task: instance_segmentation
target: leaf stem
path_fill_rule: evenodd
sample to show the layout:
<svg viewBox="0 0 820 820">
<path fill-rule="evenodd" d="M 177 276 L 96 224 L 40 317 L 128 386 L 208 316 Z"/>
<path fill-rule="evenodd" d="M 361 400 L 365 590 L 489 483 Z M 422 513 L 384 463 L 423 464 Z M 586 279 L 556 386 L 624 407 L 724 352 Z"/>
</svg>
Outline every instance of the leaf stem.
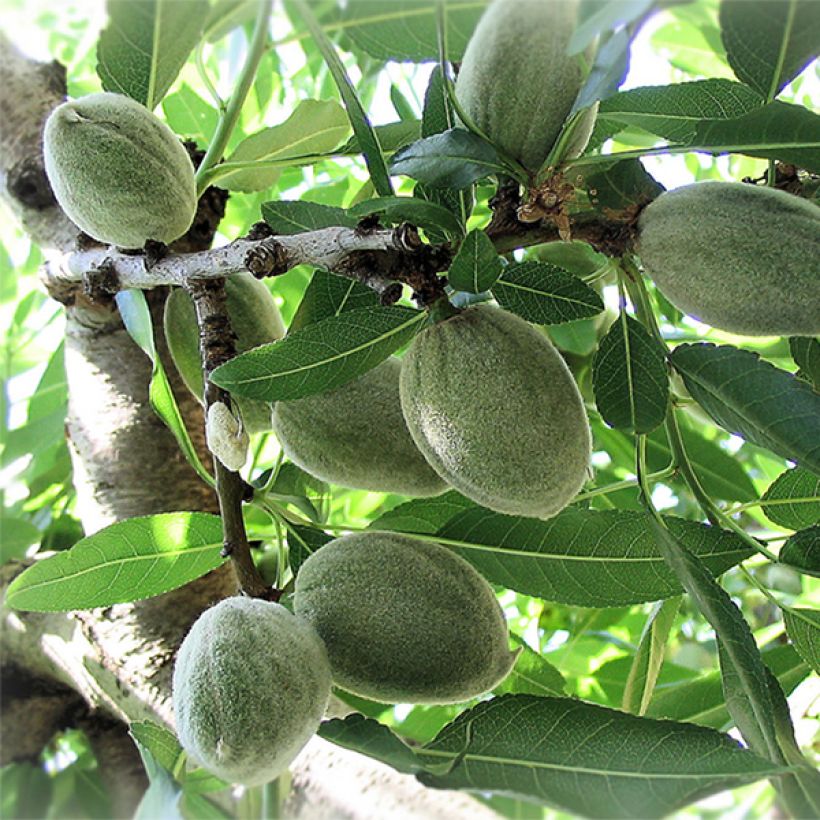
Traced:
<svg viewBox="0 0 820 820">
<path fill-rule="evenodd" d="M 271 0 L 258 0 L 258 8 L 249 50 L 235 89 L 219 121 L 215 132 L 207 151 L 196 172 L 197 192 L 199 197 L 209 183 L 207 179 L 208 171 L 220 161 L 232 133 L 238 121 L 240 113 L 255 77 L 259 64 L 264 53 L 272 8 Z"/>
</svg>

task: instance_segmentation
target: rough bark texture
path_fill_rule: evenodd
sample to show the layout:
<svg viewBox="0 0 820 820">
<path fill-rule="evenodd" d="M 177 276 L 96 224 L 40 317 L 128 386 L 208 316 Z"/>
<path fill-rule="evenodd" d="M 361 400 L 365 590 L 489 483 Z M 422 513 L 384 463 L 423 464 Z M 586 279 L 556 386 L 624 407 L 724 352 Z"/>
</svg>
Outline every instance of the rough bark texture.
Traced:
<svg viewBox="0 0 820 820">
<path fill-rule="evenodd" d="M 53 733 L 71 724 L 86 728 L 110 789 L 115 817 L 131 815 L 145 787 L 144 773 L 125 733 L 125 721 L 147 718 L 171 724 L 170 679 L 173 656 L 184 634 L 202 610 L 235 590 L 234 574 L 225 568 L 179 590 L 147 601 L 75 613 L 25 613 L 2 609 L 3 728 L 5 760 L 33 759 Z M 67 306 L 66 368 L 69 387 L 67 429 L 84 527 L 89 533 L 118 519 L 176 509 L 215 509 L 215 501 L 181 457 L 173 439 L 148 405 L 149 361 L 130 340 L 110 303 L 94 303 L 72 286 L 52 293 Z M 45 116 L 65 96 L 64 74 L 57 64 L 41 65 L 25 59 L 6 42 L 0 42 L 0 115 L 4 124 L 0 138 L 0 190 L 38 245 L 64 253 L 76 245 L 77 231 L 52 201 L 42 167 L 40 134 Z M 294 787 L 284 814 L 300 818 L 427 818 L 490 817 L 494 815 L 467 796 L 423 789 L 414 779 L 315 738 L 294 765 Z M 212 202 L 178 250 L 187 251 L 208 246 L 216 221 Z M 195 439 L 201 444 L 201 411 L 196 401 L 182 390 L 176 392 Z M 0 587 L 3 591 L 24 565 L 16 561 L 0 567 Z M 162 293 L 151 298 L 156 319 Z"/>
</svg>

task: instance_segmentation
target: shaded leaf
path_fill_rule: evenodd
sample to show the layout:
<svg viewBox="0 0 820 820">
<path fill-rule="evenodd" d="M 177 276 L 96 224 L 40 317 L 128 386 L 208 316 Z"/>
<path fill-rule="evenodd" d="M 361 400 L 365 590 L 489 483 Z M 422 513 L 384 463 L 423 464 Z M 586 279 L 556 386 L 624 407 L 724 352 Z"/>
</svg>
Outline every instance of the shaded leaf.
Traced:
<svg viewBox="0 0 820 820">
<path fill-rule="evenodd" d="M 805 608 L 783 609 L 785 625 L 788 635 L 798 652 L 814 671 L 820 674 L 820 612 Z"/>
<path fill-rule="evenodd" d="M 346 4 L 342 16 L 345 32 L 357 46 L 373 57 L 386 60 L 405 60 L 420 62 L 438 58 L 438 47 L 435 4 L 425 0 L 394 0 L 388 4 L 378 0 L 352 0 Z M 449 0 L 446 6 L 447 60 L 460 60 L 470 36 L 486 4 L 486 0 Z"/>
<path fill-rule="evenodd" d="M 820 477 L 806 470 L 797 467 L 783 472 L 769 487 L 761 498 L 766 503 L 761 506 L 767 517 L 775 523 L 787 528 L 798 530 L 811 526 L 820 520 Z"/>
<path fill-rule="evenodd" d="M 452 110 L 448 94 L 442 78 L 441 67 L 437 64 L 431 73 L 424 99 L 421 132 L 421 137 L 428 137 L 449 130 L 457 125 L 457 119 Z"/>
<path fill-rule="evenodd" d="M 418 777 L 428 786 L 500 793 L 544 803 L 571 813 L 589 817 L 659 817 L 708 794 L 750 782 L 778 771 L 778 767 L 743 749 L 729 737 L 706 728 L 638 717 L 571 699 L 525 695 L 504 695 L 467 710 L 418 753 L 423 760 L 432 762 L 459 761 L 447 775 L 424 773 Z"/>
<path fill-rule="evenodd" d="M 226 189 L 247 192 L 264 190 L 275 184 L 281 172 L 281 167 L 266 168 L 263 163 L 280 161 L 293 157 L 329 152 L 337 146 L 349 132 L 350 128 L 347 115 L 336 101 L 302 100 L 283 123 L 262 130 L 245 138 L 227 159 L 227 163 L 246 162 L 259 162 L 258 166 L 232 172 L 219 178 L 219 186 Z"/>
<path fill-rule="evenodd" d="M 434 534 L 459 513 L 466 509 L 475 507 L 475 503 L 451 489 L 444 494 L 430 498 L 415 499 L 404 503 L 384 513 L 370 524 L 370 529 L 427 534 Z"/>
<path fill-rule="evenodd" d="M 373 130 L 378 140 L 383 152 L 391 153 L 419 139 L 421 135 L 421 125 L 418 120 L 414 119 L 373 126 Z M 333 153 L 341 155 L 361 153 L 361 145 L 355 133 L 346 143 Z"/>
<path fill-rule="evenodd" d="M 579 23 L 571 38 L 567 47 L 567 54 L 578 54 L 591 45 L 598 35 L 605 34 L 640 19 L 653 6 L 653 0 L 605 0 L 594 5 L 590 4 L 591 10 Z"/>
<path fill-rule="evenodd" d="M 164 98 L 162 102 L 162 107 L 168 125 L 178 134 L 183 137 L 194 140 L 200 148 L 205 149 L 211 141 L 219 120 L 219 114 L 212 105 L 204 100 L 189 86 L 185 84 L 176 92 Z"/>
<path fill-rule="evenodd" d="M 415 774 L 423 770 L 423 765 L 416 752 L 395 734 L 390 728 L 360 714 L 354 713 L 342 719 L 335 719 L 323 722 L 318 729 L 319 736 L 344 748 L 358 752 L 380 761 L 405 774 Z"/>
<path fill-rule="evenodd" d="M 820 391 L 820 340 L 809 337 L 791 337 L 789 341 L 790 352 L 795 363 L 799 368 L 797 375 L 810 383 L 816 391 Z"/>
<path fill-rule="evenodd" d="M 546 325 L 559 324 L 596 315 L 605 308 L 599 294 L 578 278 L 560 268 L 545 262 L 527 261 L 511 263 L 504 268 L 501 276 L 492 288 L 493 296 L 502 307 L 533 323 Z"/>
<path fill-rule="evenodd" d="M 540 654 L 533 649 L 520 637 L 511 633 L 510 638 L 510 645 L 511 649 L 520 653 L 513 668 L 504 680 L 493 689 L 495 694 L 509 693 L 514 694 L 529 694 L 546 696 L 555 695 L 559 696 L 565 694 L 566 682 L 560 672 Z"/>
<path fill-rule="evenodd" d="M 815 1 L 807 0 L 757 0 L 753 3 L 743 0 L 723 0 L 720 5 L 719 16 L 722 40 L 725 47 L 728 60 L 737 77 L 760 93 L 766 100 L 771 100 L 818 54 L 820 41 L 820 17 Z"/>
<path fill-rule="evenodd" d="M 424 312 L 397 306 L 361 307 L 308 325 L 280 341 L 259 347 L 238 356 L 214 370 L 210 377 L 211 381 L 237 395 L 272 401 L 300 398 L 336 388 L 354 379 L 377 365 L 405 343 L 419 330 L 426 317 Z"/>
<path fill-rule="evenodd" d="M 584 184 L 593 206 L 609 218 L 619 221 L 631 221 L 637 210 L 652 201 L 665 190 L 646 170 L 640 161 L 634 159 L 614 162 L 608 166 L 592 171 L 584 177 Z"/>
<path fill-rule="evenodd" d="M 642 324 L 622 311 L 600 344 L 593 363 L 593 386 L 596 404 L 604 419 L 610 426 L 644 434 L 651 432 L 663 422 L 667 410 L 669 387 L 664 351 Z"/>
<path fill-rule="evenodd" d="M 450 210 L 434 202 L 412 197 L 386 196 L 360 203 L 350 209 L 350 213 L 359 218 L 375 213 L 384 213 L 388 220 L 395 222 L 408 222 L 425 229 L 439 229 L 454 237 L 461 237 L 464 232 L 463 226 Z"/>
<path fill-rule="evenodd" d="M 748 623 L 730 597 L 715 581 L 703 562 L 678 541 L 677 537 L 653 518 L 651 522 L 663 557 L 673 570 L 700 611 L 713 627 L 717 636 L 723 686 L 728 710 L 750 747 L 776 761 L 782 760 L 776 736 L 776 728 L 772 717 L 775 706 L 767 683 L 766 669 Z"/>
<path fill-rule="evenodd" d="M 82 539 L 70 549 L 38 562 L 20 574 L 8 588 L 6 603 L 13 608 L 32 611 L 64 611 L 93 608 L 151 597 L 177 588 L 220 566 L 226 560 L 221 554 L 223 539 L 221 520 L 218 516 L 203 513 L 177 512 L 128 519 L 118 522 Z"/>
<path fill-rule="evenodd" d="M 321 530 L 316 528 L 297 525 L 286 521 L 288 553 L 290 567 L 295 577 L 303 563 L 315 552 L 334 538 Z"/>
<path fill-rule="evenodd" d="M 291 323 L 288 333 L 293 333 L 310 324 L 318 322 L 329 317 L 335 317 L 347 311 L 379 305 L 378 295 L 370 288 L 354 280 L 318 269 L 315 270 Z"/>
<path fill-rule="evenodd" d="M 717 346 L 710 344 L 683 344 L 674 350 L 670 358 L 674 367 L 682 375 L 687 388 L 694 398 L 715 421 L 725 429 L 816 472 L 820 472 L 820 397 L 805 382 L 759 358 L 758 354 L 728 346 Z"/>
<path fill-rule="evenodd" d="M 142 746 L 151 752 L 157 763 L 168 771 L 173 772 L 183 751 L 175 735 L 165 727 L 148 720 L 132 722 L 129 726 L 129 733 Z"/>
<path fill-rule="evenodd" d="M 590 510 L 570 507 L 548 520 L 511 517 L 476 507 L 462 512 L 444 525 L 435 537 L 471 563 L 492 582 L 522 593 L 561 603 L 600 608 L 658 600 L 680 594 L 682 587 L 672 571 L 666 567 L 655 536 L 649 526 L 650 516 L 644 512 Z M 719 574 L 748 556 L 750 552 L 734 534 L 694 522 L 674 517 L 665 517 L 667 524 L 697 555 L 701 556 L 711 572 Z"/>
<path fill-rule="evenodd" d="M 99 39 L 97 49 L 97 69 L 104 90 L 128 95 L 152 111 L 163 97 L 177 76 L 200 37 L 209 7 L 207 0 L 146 0 L 142 2 L 127 0 L 108 0 L 107 5 L 109 20 Z"/>
<path fill-rule="evenodd" d="M 708 79 L 662 86 L 649 86 L 636 88 L 622 92 L 602 102 L 599 111 L 601 117 L 608 120 L 614 120 L 625 126 L 636 126 L 673 142 L 684 142 L 694 137 L 698 123 L 703 120 L 734 119 L 764 105 L 765 101 L 757 92 L 742 84 L 723 79 Z"/>
<path fill-rule="evenodd" d="M 625 711 L 641 715 L 645 714 L 654 692 L 661 666 L 663 662 L 668 638 L 681 604 L 681 598 L 677 597 L 655 604 L 647 619 L 625 685 L 622 706 Z"/>
<path fill-rule="evenodd" d="M 778 558 L 780 562 L 787 564 L 807 574 L 820 578 L 820 524 L 804 530 L 798 531 L 787 540 L 780 552 Z"/>
<path fill-rule="evenodd" d="M 457 290 L 473 293 L 481 293 L 490 289 L 498 278 L 502 271 L 502 263 L 491 240 L 484 231 L 479 229 L 468 232 L 448 270 L 448 280 L 451 286 Z"/>
<path fill-rule="evenodd" d="M 730 120 L 704 120 L 698 126 L 692 142 L 692 150 L 708 152 L 717 155 L 728 153 L 737 153 L 795 164 L 814 173 L 820 172 L 820 116 L 802 106 L 775 101 L 738 118 Z"/>
<path fill-rule="evenodd" d="M 627 29 L 623 28 L 614 33 L 597 51 L 591 70 L 574 103 L 569 114 L 573 114 L 592 105 L 597 101 L 604 100 L 617 93 L 628 72 L 631 37 Z"/>
<path fill-rule="evenodd" d="M 453 128 L 442 133 L 429 136 L 399 150 L 393 157 L 390 168 L 392 173 L 405 175 L 431 186 L 460 189 L 470 186 L 473 182 L 496 173 L 509 173 L 493 146 L 473 133 L 459 128 Z"/>
<path fill-rule="evenodd" d="M 40 541 L 41 535 L 40 530 L 33 524 L 25 519 L 9 517 L 4 514 L 0 516 L 0 563 L 23 557 L 30 546 Z"/>
<path fill-rule="evenodd" d="M 265 202 L 262 206 L 262 215 L 265 221 L 273 230 L 276 234 L 291 235 L 303 232 L 338 226 L 352 228 L 356 226 L 357 220 L 344 209 L 311 202 L 299 201 L 280 201 Z"/>
</svg>

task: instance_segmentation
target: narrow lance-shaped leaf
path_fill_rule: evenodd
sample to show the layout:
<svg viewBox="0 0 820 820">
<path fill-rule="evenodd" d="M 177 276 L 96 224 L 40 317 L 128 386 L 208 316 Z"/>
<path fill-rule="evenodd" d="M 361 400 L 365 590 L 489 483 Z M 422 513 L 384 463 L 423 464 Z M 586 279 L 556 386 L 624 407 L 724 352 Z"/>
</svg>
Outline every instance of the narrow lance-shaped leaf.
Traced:
<svg viewBox="0 0 820 820">
<path fill-rule="evenodd" d="M 681 374 L 690 393 L 712 418 L 725 429 L 820 474 L 820 394 L 815 393 L 805 382 L 759 358 L 757 354 L 732 347 L 707 344 L 684 344 L 675 349 L 671 355 L 672 364 Z"/>
<path fill-rule="evenodd" d="M 109 526 L 79 541 L 70 549 L 36 563 L 16 578 L 7 591 L 6 604 L 17 609 L 35 611 L 66 611 L 99 607 L 151 597 L 179 587 L 218 567 L 225 559 L 222 555 L 223 538 L 221 521 L 218 516 L 203 513 L 177 512 L 127 519 Z"/>
<path fill-rule="evenodd" d="M 464 510 L 476 506 L 473 502 L 453 490 L 439 496 L 428 498 L 415 499 L 404 503 L 384 513 L 370 524 L 370 528 L 376 530 L 385 530 L 414 533 L 433 534 L 440 530 L 447 522 Z"/>
<path fill-rule="evenodd" d="M 397 306 L 379 306 L 348 311 L 307 326 L 278 342 L 259 347 L 240 355 L 214 370 L 210 377 L 211 381 L 235 394 L 270 401 L 300 398 L 336 388 L 354 379 L 377 365 L 405 343 L 419 330 L 426 316 L 423 312 Z"/>
<path fill-rule="evenodd" d="M 530 694 L 546 696 L 561 695 L 565 694 L 566 682 L 559 670 L 533 649 L 520 637 L 512 633 L 510 637 L 510 649 L 520 653 L 513 668 L 504 680 L 493 690 L 495 694 L 509 693 L 520 694 Z"/>
<path fill-rule="evenodd" d="M 502 271 L 502 262 L 492 242 L 484 231 L 476 229 L 468 233 L 451 264 L 448 273 L 448 281 L 455 289 L 471 293 L 481 293 L 490 289 L 498 278 Z"/>
<path fill-rule="evenodd" d="M 151 110 L 158 104 L 174 81 L 200 37 L 209 6 L 207 0 L 150 0 L 136 3 L 129 0 L 107 0 L 109 23 L 100 36 L 97 51 L 97 69 L 104 90 L 124 94 L 138 101 Z"/>
<path fill-rule="evenodd" d="M 456 764 L 445 774 L 424 773 L 418 776 L 428 786 L 487 792 L 498 792 L 542 803 L 585 817 L 660 817 L 709 794 L 754 781 L 783 769 L 745 750 L 727 736 L 703 727 L 639 717 L 572 699 L 526 695 L 505 695 L 479 705 L 463 713 L 417 754 L 424 762 Z"/>
<path fill-rule="evenodd" d="M 292 0 L 300 18 L 310 32 L 327 65 L 342 98 L 352 127 L 360 146 L 375 189 L 380 196 L 389 196 L 393 194 L 393 188 L 387 170 L 381 146 L 353 85 L 333 44 L 326 35 L 307 2 L 303 0 Z"/>
<path fill-rule="evenodd" d="M 681 598 L 677 597 L 655 604 L 648 618 L 632 663 L 625 687 L 622 706 L 625 711 L 640 715 L 645 714 L 652 697 L 664 657 L 668 638 L 680 607 Z"/>
<path fill-rule="evenodd" d="M 663 422 L 667 410 L 669 388 L 664 351 L 642 324 L 622 311 L 601 342 L 593 363 L 593 387 L 597 406 L 604 419 L 610 426 L 644 434 L 651 432 Z"/>
<path fill-rule="evenodd" d="M 129 334 L 152 362 L 152 374 L 149 389 L 149 401 L 152 408 L 173 434 L 184 456 L 199 476 L 209 485 L 214 486 L 214 480 L 202 463 L 189 435 L 160 358 L 157 353 L 154 342 L 152 320 L 144 294 L 140 290 L 130 289 L 118 293 L 115 298 L 124 324 Z"/>
<path fill-rule="evenodd" d="M 772 99 L 820 52 L 820 17 L 814 0 L 761 0 L 751 3 L 746 0 L 722 0 L 719 15 L 722 38 L 728 60 L 738 78 L 752 87 L 768 100 Z"/>
<path fill-rule="evenodd" d="M 820 340 L 808 337 L 791 337 L 789 341 L 790 352 L 794 361 L 799 366 L 798 376 L 804 379 L 813 385 L 814 389 L 820 392 Z"/>
<path fill-rule="evenodd" d="M 492 289 L 493 295 L 502 307 L 533 323 L 547 325 L 559 324 L 596 315 L 602 311 L 604 306 L 600 296 L 580 279 L 556 266 L 545 262 L 527 261 L 507 265 Z"/>
<path fill-rule="evenodd" d="M 265 221 L 277 234 L 289 235 L 331 227 L 339 226 L 352 228 L 356 226 L 357 219 L 349 215 L 345 209 L 304 201 L 289 201 L 275 200 L 262 204 L 262 214 Z"/>
<path fill-rule="evenodd" d="M 507 516 L 477 507 L 462 512 L 445 524 L 439 532 L 429 538 L 445 544 L 471 563 L 492 582 L 520 592 L 553 601 L 588 607 L 610 607 L 664 599 L 681 593 L 682 587 L 672 571 L 666 567 L 655 535 L 649 526 L 650 516 L 644 512 L 590 510 L 570 507 L 548 520 Z M 668 526 L 706 563 L 712 573 L 721 573 L 749 555 L 749 551 L 738 537 L 722 530 L 679 518 L 667 517 Z"/>
<path fill-rule="evenodd" d="M 290 324 L 289 333 L 294 333 L 304 327 L 330 317 L 338 316 L 347 311 L 368 307 L 376 307 L 380 304 L 377 294 L 371 289 L 354 280 L 327 272 L 321 269 L 316 269 Z"/>
<path fill-rule="evenodd" d="M 454 238 L 462 236 L 464 231 L 463 225 L 452 212 L 437 203 L 414 197 L 393 197 L 383 196 L 379 198 L 360 203 L 350 209 L 350 213 L 359 218 L 375 213 L 383 213 L 392 221 L 397 222 L 406 221 L 425 229 L 442 230 Z"/>
<path fill-rule="evenodd" d="M 715 581 L 702 562 L 677 540 L 675 535 L 653 518 L 651 524 L 664 558 L 715 631 L 717 636 L 722 675 L 727 706 L 736 724 L 752 749 L 778 762 L 782 760 L 772 715 L 774 707 L 770 690 L 766 683 L 767 677 L 766 669 L 748 624 L 729 596 Z"/>
</svg>

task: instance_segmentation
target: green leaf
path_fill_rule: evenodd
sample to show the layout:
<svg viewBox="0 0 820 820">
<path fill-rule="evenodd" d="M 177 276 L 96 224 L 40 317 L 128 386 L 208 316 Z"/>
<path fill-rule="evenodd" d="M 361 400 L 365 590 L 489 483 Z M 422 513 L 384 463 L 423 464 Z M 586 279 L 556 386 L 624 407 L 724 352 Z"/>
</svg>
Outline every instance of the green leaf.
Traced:
<svg viewBox="0 0 820 820">
<path fill-rule="evenodd" d="M 551 664 L 517 635 L 510 634 L 510 645 L 511 649 L 520 653 L 514 667 L 503 681 L 493 689 L 495 694 L 509 693 L 514 694 L 529 694 L 545 696 L 558 695 L 564 695 L 566 687 L 566 682 L 560 672 Z"/>
<path fill-rule="evenodd" d="M 457 118 L 452 110 L 451 103 L 443 80 L 440 66 L 436 65 L 431 73 L 424 99 L 421 129 L 421 136 L 425 138 L 451 129 L 457 125 Z"/>
<path fill-rule="evenodd" d="M 680 594 L 682 587 L 675 575 L 665 565 L 657 540 L 649 525 L 651 517 L 644 512 L 591 510 L 570 507 L 548 520 L 506 516 L 481 508 L 468 509 L 446 523 L 433 539 L 453 549 L 472 564 L 492 582 L 522 593 L 561 603 L 599 608 L 659 600 Z M 674 517 L 666 517 L 667 524 L 696 554 L 702 557 L 710 572 L 719 574 L 749 556 L 749 551 L 735 535 L 717 528 Z"/>
<path fill-rule="evenodd" d="M 527 261 L 511 263 L 505 267 L 501 276 L 493 287 L 492 292 L 497 302 L 504 308 L 535 324 L 550 325 L 568 322 L 596 315 L 605 308 L 599 295 L 581 280 L 560 268 L 545 262 Z"/>
<path fill-rule="evenodd" d="M 614 120 L 626 126 L 635 126 L 674 142 L 684 142 L 694 137 L 698 123 L 703 120 L 734 119 L 764 105 L 765 101 L 757 92 L 742 84 L 723 79 L 708 79 L 662 86 L 649 86 L 636 88 L 622 92 L 602 102 L 599 111 L 600 116 L 608 120 Z"/>
<path fill-rule="evenodd" d="M 625 711 L 640 715 L 645 715 L 653 695 L 661 666 L 663 662 L 668 638 L 681 604 L 681 597 L 675 597 L 655 604 L 648 617 L 631 666 L 624 690 L 622 707 Z"/>
<path fill-rule="evenodd" d="M 773 719 L 774 702 L 767 682 L 766 669 L 748 624 L 729 596 L 716 582 L 703 562 L 681 543 L 672 532 L 652 518 L 651 524 L 663 557 L 679 579 L 699 610 L 713 627 L 717 636 L 724 692 L 729 711 L 748 744 L 759 753 L 779 762 L 782 758 L 776 737 L 776 730 Z"/>
<path fill-rule="evenodd" d="M 384 513 L 370 524 L 370 529 L 427 534 L 435 534 L 450 520 L 464 510 L 475 507 L 474 503 L 452 489 L 442 495 L 430 498 L 415 499 L 404 503 Z"/>
<path fill-rule="evenodd" d="M 387 4 L 379 0 L 352 0 L 345 5 L 342 17 L 345 32 L 359 48 L 376 59 L 419 62 L 438 58 L 438 49 L 435 4 L 429 0 L 394 0 Z M 446 18 L 447 59 L 460 60 L 474 28 L 486 5 L 486 0 L 448 0 L 445 10 Z"/>
<path fill-rule="evenodd" d="M 365 162 L 375 189 L 380 196 L 389 196 L 393 194 L 393 190 L 379 141 L 345 68 L 333 44 L 327 37 L 306 0 L 292 0 L 301 20 L 308 29 L 325 61 L 342 98 L 352 127 L 363 153 Z"/>
<path fill-rule="evenodd" d="M 761 359 L 757 354 L 732 347 L 707 344 L 683 344 L 674 350 L 670 358 L 675 369 L 682 375 L 687 388 L 694 398 L 715 421 L 725 429 L 815 472 L 820 472 L 820 396 L 801 380 Z"/>
<path fill-rule="evenodd" d="M 169 772 L 157 761 L 151 752 L 136 739 L 137 746 L 149 781 L 149 785 L 134 815 L 134 820 L 183 820 L 183 816 L 180 811 L 181 789 Z"/>
<path fill-rule="evenodd" d="M 214 479 L 202 463 L 189 435 L 160 358 L 154 345 L 152 319 L 144 294 L 140 290 L 130 289 L 116 293 L 115 299 L 124 324 L 130 336 L 152 362 L 152 375 L 149 387 L 149 400 L 152 408 L 172 433 L 185 458 L 201 479 L 213 488 Z"/>
<path fill-rule="evenodd" d="M 334 538 L 320 529 L 298 525 L 285 521 L 287 532 L 287 541 L 289 552 L 289 563 L 295 577 L 301 565 L 315 552 Z"/>
<path fill-rule="evenodd" d="M 405 146 L 419 139 L 421 135 L 420 121 L 413 120 L 394 122 L 372 127 L 383 152 L 392 153 Z M 333 153 L 339 155 L 358 154 L 362 151 L 358 138 L 354 134 L 346 143 Z"/>
<path fill-rule="evenodd" d="M 820 342 L 817 338 L 805 337 L 791 337 L 789 341 L 790 352 L 795 363 L 799 368 L 797 376 L 804 379 L 810 383 L 816 391 L 820 391 Z"/>
<path fill-rule="evenodd" d="M 718 729 L 729 728 L 733 723 L 726 706 L 720 672 L 716 670 L 701 675 L 694 679 L 658 688 L 647 710 L 649 716 L 695 723 Z M 765 664 L 776 677 L 788 695 L 810 672 L 807 665 L 789 644 L 784 644 L 761 652 Z"/>
<path fill-rule="evenodd" d="M 506 694 L 464 712 L 418 753 L 424 761 L 456 763 L 446 775 L 423 774 L 418 777 L 428 786 L 495 792 L 541 802 L 578 816 L 608 818 L 660 817 L 705 796 L 774 774 L 782 769 L 745 750 L 727 736 L 702 727 L 638 717 L 572 699 Z"/>
<path fill-rule="evenodd" d="M 820 477 L 806 470 L 797 467 L 784 472 L 771 484 L 762 497 L 764 512 L 769 519 L 780 526 L 796 530 L 812 526 L 820 519 Z"/>
<path fill-rule="evenodd" d="M 395 734 L 390 728 L 360 714 L 354 713 L 344 718 L 325 721 L 320 725 L 318 732 L 319 736 L 337 745 L 354 751 L 380 761 L 405 774 L 415 774 L 423 770 L 423 764 L 414 750 Z"/>
<path fill-rule="evenodd" d="M 262 215 L 265 221 L 273 230 L 276 234 L 290 235 L 337 226 L 352 228 L 356 226 L 357 220 L 344 209 L 305 201 L 280 201 L 265 202 L 262 206 Z"/>
<path fill-rule="evenodd" d="M 649 174 L 639 160 L 629 159 L 615 162 L 584 175 L 584 185 L 595 209 L 609 218 L 618 221 L 632 221 L 638 209 L 648 204 L 664 191 L 664 187 Z"/>
<path fill-rule="evenodd" d="M 162 106 L 166 121 L 175 132 L 181 136 L 195 141 L 199 147 L 205 149 L 212 139 L 219 120 L 219 115 L 213 106 L 200 97 L 189 85 L 185 84 L 178 91 L 164 98 L 162 102 Z"/>
<path fill-rule="evenodd" d="M 597 36 L 608 33 L 636 21 L 646 13 L 653 5 L 652 0 L 633 0 L 610 2 L 604 0 L 595 4 L 590 4 L 581 10 L 582 17 L 567 46 L 567 53 L 571 55 L 578 54 L 591 45 Z"/>
<path fill-rule="evenodd" d="M 442 230 L 455 239 L 464 235 L 464 227 L 451 211 L 437 203 L 414 197 L 383 196 L 379 198 L 359 203 L 350 209 L 350 213 L 359 218 L 375 213 L 384 213 L 388 220 L 395 222 L 408 222 L 425 229 Z"/>
<path fill-rule="evenodd" d="M 642 324 L 622 311 L 600 344 L 593 363 L 593 387 L 597 407 L 608 425 L 641 434 L 650 433 L 663 422 L 667 410 L 669 387 L 664 351 Z"/>
<path fill-rule="evenodd" d="M 450 266 L 448 273 L 449 284 L 457 290 L 473 293 L 481 293 L 490 289 L 494 284 L 502 272 L 502 263 L 491 240 L 483 230 L 476 229 L 467 234 Z"/>
<path fill-rule="evenodd" d="M 305 327 L 277 342 L 259 347 L 238 356 L 213 371 L 210 378 L 216 384 L 238 395 L 270 401 L 300 398 L 336 388 L 356 378 L 377 365 L 409 340 L 420 329 L 427 315 L 423 312 L 397 306 L 363 307 L 341 313 Z"/>
<path fill-rule="evenodd" d="M 729 63 L 738 78 L 756 90 L 767 100 L 772 99 L 817 56 L 820 39 L 820 16 L 814 0 L 758 0 L 752 4 L 744 0 L 722 0 L 719 13 L 722 39 Z"/>
<path fill-rule="evenodd" d="M 347 311 L 370 307 L 377 307 L 379 303 L 378 296 L 373 290 L 354 280 L 317 269 L 314 273 L 290 325 L 289 333 L 293 333 L 309 325 L 330 317 L 335 317 Z"/>
<path fill-rule="evenodd" d="M 820 612 L 811 609 L 801 608 L 783 610 L 785 626 L 790 639 L 800 655 L 814 671 L 820 674 Z"/>
<path fill-rule="evenodd" d="M 787 540 L 780 552 L 778 558 L 780 562 L 787 564 L 807 574 L 820 578 L 820 524 L 804 530 L 798 531 Z"/>
<path fill-rule="evenodd" d="M 704 120 L 697 127 L 695 136 L 692 141 L 691 150 L 704 151 L 716 155 L 728 153 L 737 153 L 795 164 L 813 173 L 820 173 L 820 116 L 802 106 L 775 101 L 738 118 L 730 120 Z"/>
<path fill-rule="evenodd" d="M 393 174 L 403 174 L 431 186 L 458 189 L 466 188 L 479 179 L 498 173 L 510 174 L 510 170 L 504 164 L 493 146 L 473 133 L 460 128 L 451 129 L 422 139 L 397 151 L 392 160 L 390 169 Z"/>
<path fill-rule="evenodd" d="M 184 752 L 176 737 L 170 730 L 151 721 L 133 721 L 129 726 L 129 733 L 140 745 L 149 750 L 158 764 L 172 773 L 175 769 L 179 758 Z"/>
<path fill-rule="evenodd" d="M 6 603 L 16 609 L 32 611 L 66 611 L 99 607 L 152 597 L 184 585 L 221 565 L 225 559 L 221 554 L 223 539 L 221 520 L 218 516 L 203 513 L 177 512 L 128 519 L 118 522 L 82 539 L 70 549 L 38 562 L 19 575 L 8 588 Z"/>
<path fill-rule="evenodd" d="M 124 94 L 138 101 L 151 110 L 160 102 L 187 60 L 189 54 L 199 41 L 209 6 L 207 0 L 146 0 L 142 2 L 127 0 L 108 0 L 107 7 L 109 18 L 108 26 L 101 33 L 97 48 L 97 69 L 104 90 Z"/>
<path fill-rule="evenodd" d="M 244 139 L 228 158 L 227 163 L 253 162 L 259 165 L 220 176 L 218 184 L 222 188 L 244 192 L 261 191 L 273 186 L 281 173 L 282 166 L 265 168 L 265 163 L 278 163 L 289 158 L 328 152 L 337 147 L 349 132 L 350 126 L 347 115 L 336 101 L 302 100 L 283 123 L 262 130 Z"/>
<path fill-rule="evenodd" d="M 570 110 L 570 116 L 617 93 L 628 72 L 631 37 L 628 29 L 622 28 L 611 35 L 596 52 L 591 69 Z"/>
</svg>

